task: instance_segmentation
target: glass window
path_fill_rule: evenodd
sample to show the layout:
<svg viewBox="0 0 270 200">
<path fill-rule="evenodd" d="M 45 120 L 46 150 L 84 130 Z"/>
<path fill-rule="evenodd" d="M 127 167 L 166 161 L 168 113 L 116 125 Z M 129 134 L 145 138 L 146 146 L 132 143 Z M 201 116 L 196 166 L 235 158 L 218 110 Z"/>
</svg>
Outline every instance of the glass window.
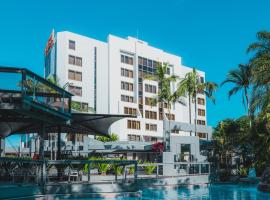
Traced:
<svg viewBox="0 0 270 200">
<path fill-rule="evenodd" d="M 76 72 L 75 75 L 75 80 L 78 81 L 82 81 L 82 73 L 80 72 Z"/>
<path fill-rule="evenodd" d="M 143 66 L 145 66 L 146 68 L 147 64 L 147 59 L 145 58 L 143 58 Z"/>
<path fill-rule="evenodd" d="M 75 41 L 71 40 L 69 40 L 69 49 L 75 50 Z"/>
<path fill-rule="evenodd" d="M 69 64 L 74 65 L 75 65 L 75 56 L 69 55 Z"/>
<path fill-rule="evenodd" d="M 138 63 L 139 65 L 143 65 L 143 61 L 142 57 L 138 57 Z"/>
<path fill-rule="evenodd" d="M 75 71 L 69 70 L 68 73 L 68 78 L 71 80 L 75 80 Z"/>
<path fill-rule="evenodd" d="M 75 65 L 80 66 L 82 66 L 82 58 L 80 57 L 76 57 Z"/>
</svg>

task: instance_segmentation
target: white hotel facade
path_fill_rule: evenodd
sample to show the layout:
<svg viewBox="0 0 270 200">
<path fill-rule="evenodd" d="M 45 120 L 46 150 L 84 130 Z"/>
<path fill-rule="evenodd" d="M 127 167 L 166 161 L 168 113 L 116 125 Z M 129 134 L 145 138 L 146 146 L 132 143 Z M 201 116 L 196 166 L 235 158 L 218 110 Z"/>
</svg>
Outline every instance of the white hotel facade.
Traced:
<svg viewBox="0 0 270 200">
<path fill-rule="evenodd" d="M 167 108 L 162 109 L 159 105 L 151 106 L 149 100 L 157 95 L 158 87 L 158 82 L 142 79 L 145 74 L 154 74 L 158 63 L 168 63 L 167 73 L 171 75 L 173 74 L 183 78 L 187 72 L 193 69 L 182 65 L 181 57 L 166 52 L 160 49 L 150 46 L 146 42 L 130 37 L 125 39 L 111 35 L 108 36 L 107 42 L 104 42 L 70 32 L 65 31 L 63 32 L 58 32 L 55 37 L 55 43 L 46 57 L 45 72 L 46 77 L 55 75 L 59 80 L 60 85 L 65 85 L 67 82 L 71 84 L 67 89 L 75 94 L 73 101 L 77 102 L 83 108 L 91 107 L 96 113 L 105 114 L 127 114 L 136 115 L 138 118 L 131 118 L 123 119 L 113 124 L 110 131 L 119 135 L 120 140 L 127 141 L 137 140 L 153 142 L 158 141 L 163 139 L 163 117 L 169 118 L 174 121 L 179 122 L 183 125 L 189 126 L 189 114 L 188 99 L 186 98 L 186 105 L 176 103 L 171 106 L 171 116 L 169 116 Z M 195 135 L 194 131 L 191 133 L 185 129 L 178 129 L 173 131 L 172 135 L 186 136 L 199 139 L 210 140 L 212 135 L 210 127 L 207 127 L 206 112 L 206 100 L 204 95 L 199 94 L 197 98 L 197 120 L 195 123 L 194 105 L 192 102 L 191 110 L 193 127 L 197 122 L 198 127 L 205 127 L 197 130 L 202 130 Z M 205 73 L 198 70 L 202 82 L 205 78 Z M 177 83 L 172 83 L 172 90 L 176 89 Z"/>
</svg>

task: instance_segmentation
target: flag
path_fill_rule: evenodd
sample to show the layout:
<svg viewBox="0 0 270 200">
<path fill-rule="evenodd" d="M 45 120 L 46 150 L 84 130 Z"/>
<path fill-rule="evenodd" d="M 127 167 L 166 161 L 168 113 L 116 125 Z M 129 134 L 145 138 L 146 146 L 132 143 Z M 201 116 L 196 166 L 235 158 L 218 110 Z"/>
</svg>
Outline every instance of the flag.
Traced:
<svg viewBox="0 0 270 200">
<path fill-rule="evenodd" d="M 47 56 L 50 50 L 53 46 L 55 41 L 54 34 L 54 29 L 53 29 L 47 42 L 45 49 L 45 56 Z"/>
</svg>

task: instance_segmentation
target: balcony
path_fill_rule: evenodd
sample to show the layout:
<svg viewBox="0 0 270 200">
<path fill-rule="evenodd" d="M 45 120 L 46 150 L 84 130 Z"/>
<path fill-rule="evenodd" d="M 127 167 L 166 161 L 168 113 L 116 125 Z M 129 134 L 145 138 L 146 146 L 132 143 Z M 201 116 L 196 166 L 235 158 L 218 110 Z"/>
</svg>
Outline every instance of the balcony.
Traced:
<svg viewBox="0 0 270 200">
<path fill-rule="evenodd" d="M 0 122 L 6 122 L 10 121 L 14 122 L 14 120 L 21 122 L 36 121 L 52 123 L 57 122 L 58 123 L 62 121 L 64 123 L 71 119 L 71 96 L 73 95 L 36 74 L 26 69 L 22 68 L 0 67 Z"/>
</svg>

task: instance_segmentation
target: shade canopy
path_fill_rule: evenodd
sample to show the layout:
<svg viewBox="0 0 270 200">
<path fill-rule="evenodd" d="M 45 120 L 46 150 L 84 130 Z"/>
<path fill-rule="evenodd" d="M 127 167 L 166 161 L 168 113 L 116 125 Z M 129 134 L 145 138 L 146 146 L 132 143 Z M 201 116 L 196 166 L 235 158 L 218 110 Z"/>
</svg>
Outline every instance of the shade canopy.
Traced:
<svg viewBox="0 0 270 200">
<path fill-rule="evenodd" d="M 108 131 L 111 125 L 115 122 L 121 119 L 128 117 L 135 117 L 128 115 L 118 115 L 100 114 L 78 113 L 72 112 L 70 123 L 62 124 L 63 123 L 57 124 L 58 123 L 52 124 L 45 124 L 44 127 L 46 133 L 56 133 L 60 131 L 63 133 L 79 134 L 96 135 L 108 136 Z M 40 133 L 42 126 L 42 124 L 36 122 L 21 122 L 0 122 L 0 137 L 6 137 L 13 134 L 19 134 Z"/>
</svg>

